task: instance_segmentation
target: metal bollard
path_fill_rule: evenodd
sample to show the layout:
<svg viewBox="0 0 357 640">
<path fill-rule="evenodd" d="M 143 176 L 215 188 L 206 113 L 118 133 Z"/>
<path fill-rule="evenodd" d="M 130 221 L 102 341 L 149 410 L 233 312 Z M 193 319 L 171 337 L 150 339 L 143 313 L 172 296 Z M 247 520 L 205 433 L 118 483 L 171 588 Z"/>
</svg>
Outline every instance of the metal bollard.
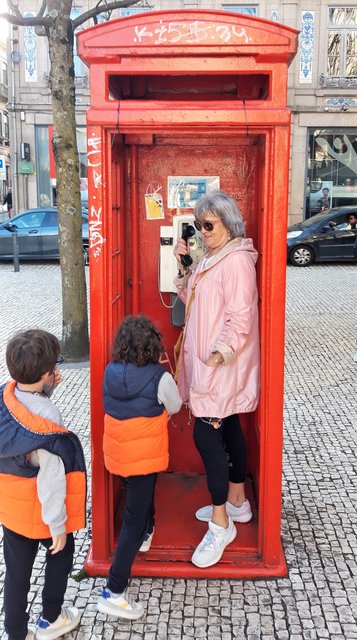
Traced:
<svg viewBox="0 0 357 640">
<path fill-rule="evenodd" d="M 19 257 L 18 236 L 16 228 L 13 232 L 13 255 L 14 271 L 17 272 L 20 270 L 19 263 Z"/>
</svg>

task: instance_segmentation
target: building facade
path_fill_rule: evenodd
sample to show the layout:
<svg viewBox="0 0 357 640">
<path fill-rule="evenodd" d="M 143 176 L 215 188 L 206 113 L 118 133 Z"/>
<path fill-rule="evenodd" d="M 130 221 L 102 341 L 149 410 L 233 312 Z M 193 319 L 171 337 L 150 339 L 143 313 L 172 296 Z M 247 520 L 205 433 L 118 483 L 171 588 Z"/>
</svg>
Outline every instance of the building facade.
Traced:
<svg viewBox="0 0 357 640">
<path fill-rule="evenodd" d="M 289 70 L 288 103 L 292 113 L 290 182 L 289 187 L 289 220 L 292 224 L 321 210 L 321 197 L 327 198 L 331 206 L 350 204 L 357 205 L 357 2 L 347 4 L 341 1 L 316 0 L 240 2 L 205 0 L 190 2 L 183 0 L 150 0 L 137 7 L 112 11 L 111 18 L 143 11 L 167 9 L 218 9 L 244 13 L 282 23 L 301 31 L 299 50 Z M 51 148 L 52 128 L 51 101 L 48 83 L 49 73 L 49 62 L 46 39 L 33 27 L 11 27 L 9 42 L 9 97 L 8 108 L 11 136 L 12 171 L 11 176 L 16 210 L 56 203 L 56 179 Z M 87 200 L 85 115 L 89 102 L 88 71 L 76 55 L 75 68 L 77 114 L 77 134 L 81 165 L 81 186 L 83 203 Z M 24 14 L 35 15 L 40 5 L 41 0 L 21 0 L 19 7 Z M 74 0 L 73 5 L 73 17 L 97 4 L 96 0 Z"/>
<path fill-rule="evenodd" d="M 9 119 L 9 115 L 7 106 L 8 102 L 8 72 L 7 57 L 6 42 L 0 40 L 0 209 L 8 190 L 8 186 L 11 182 L 10 169 L 10 142 Z"/>
</svg>

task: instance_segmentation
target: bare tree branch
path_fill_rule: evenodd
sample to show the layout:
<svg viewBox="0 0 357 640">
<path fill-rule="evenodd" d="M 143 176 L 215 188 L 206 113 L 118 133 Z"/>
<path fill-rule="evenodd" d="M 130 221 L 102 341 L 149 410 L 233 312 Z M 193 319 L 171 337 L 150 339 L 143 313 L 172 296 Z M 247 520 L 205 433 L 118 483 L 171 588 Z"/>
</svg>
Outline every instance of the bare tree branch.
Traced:
<svg viewBox="0 0 357 640">
<path fill-rule="evenodd" d="M 39 11 L 37 15 L 37 17 L 43 17 L 44 14 L 46 10 L 47 6 L 47 0 L 42 0 L 42 4 Z"/>
<path fill-rule="evenodd" d="M 18 6 L 13 4 L 12 0 L 8 0 L 8 4 L 10 9 L 13 13 L 15 15 L 19 18 L 22 18 L 22 15 L 18 8 Z"/>
<path fill-rule="evenodd" d="M 72 21 L 73 27 L 73 31 L 79 26 L 90 19 L 102 13 L 113 10 L 118 8 L 129 7 L 138 3 L 140 0 L 116 0 L 118 1 L 106 3 L 102 5 L 98 5 L 92 9 L 82 14 Z"/>
<path fill-rule="evenodd" d="M 0 13 L 0 19 L 3 19 L 12 24 L 20 26 L 45 26 L 43 27 L 49 26 L 51 22 L 48 17 L 32 17 L 28 16 L 24 17 L 20 14 L 20 16 L 17 16 L 6 13 Z"/>
</svg>

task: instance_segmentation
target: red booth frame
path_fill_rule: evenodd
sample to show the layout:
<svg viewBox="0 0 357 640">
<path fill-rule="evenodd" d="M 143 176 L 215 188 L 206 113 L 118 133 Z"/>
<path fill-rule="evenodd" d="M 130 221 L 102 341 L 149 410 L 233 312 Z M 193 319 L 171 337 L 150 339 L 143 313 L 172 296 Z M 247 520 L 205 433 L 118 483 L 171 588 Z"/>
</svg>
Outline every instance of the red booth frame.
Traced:
<svg viewBox="0 0 357 640">
<path fill-rule="evenodd" d="M 114 493 L 112 477 L 105 471 L 102 450 L 103 414 L 101 390 L 104 369 L 110 357 L 110 345 L 116 326 L 125 313 L 139 313 L 140 305 L 138 203 L 137 144 L 150 144 L 156 134 L 169 134 L 173 136 L 211 135 L 212 131 L 221 136 L 264 136 L 265 145 L 259 184 L 262 192 L 259 225 L 259 244 L 258 281 L 260 293 L 261 361 L 261 397 L 258 410 L 259 470 L 256 478 L 259 513 L 256 550 L 242 557 L 238 562 L 218 564 L 203 571 L 192 565 L 189 560 L 173 563 L 161 558 L 159 563 L 137 558 L 133 568 L 133 575 L 230 578 L 280 576 L 287 572 L 280 537 L 281 505 L 284 342 L 287 214 L 289 163 L 290 114 L 286 106 L 288 66 L 295 55 L 297 44 L 297 30 L 268 21 L 228 12 L 186 10 L 150 12 L 105 23 L 81 32 L 78 37 L 78 53 L 90 67 L 91 106 L 87 114 L 90 249 L 91 371 L 92 501 L 93 540 L 86 565 L 89 574 L 106 574 L 110 565 L 110 554 L 114 547 L 114 532 L 109 523 L 114 520 Z M 111 74 L 131 75 L 230 74 L 239 72 L 246 74 L 266 73 L 269 77 L 269 93 L 265 100 L 243 100 L 188 103 L 184 101 L 110 100 L 107 81 Z M 130 147 L 132 279 L 130 309 L 125 304 L 125 287 L 123 259 L 124 229 L 120 222 L 114 224 L 112 193 L 113 139 L 123 136 Z M 116 248 L 112 240 L 115 235 L 118 241 Z"/>
</svg>

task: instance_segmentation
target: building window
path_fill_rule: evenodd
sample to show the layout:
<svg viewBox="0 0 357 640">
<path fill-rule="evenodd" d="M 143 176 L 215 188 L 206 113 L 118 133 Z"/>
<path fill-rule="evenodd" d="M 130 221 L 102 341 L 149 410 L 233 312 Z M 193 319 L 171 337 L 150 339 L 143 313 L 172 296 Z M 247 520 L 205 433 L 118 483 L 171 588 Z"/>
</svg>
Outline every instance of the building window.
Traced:
<svg viewBox="0 0 357 640">
<path fill-rule="evenodd" d="M 3 85 L 7 87 L 8 85 L 7 66 L 8 65 L 4 62 L 2 62 L 1 75 L 1 81 Z"/>
<path fill-rule="evenodd" d="M 43 207 L 50 205 L 56 205 L 56 178 L 54 162 L 52 151 L 52 135 L 53 127 L 49 127 L 45 125 L 37 125 L 35 129 L 36 153 L 36 164 L 37 170 L 36 174 L 37 186 L 37 194 L 38 206 Z M 81 199 L 84 206 L 87 206 L 88 198 L 87 158 L 86 133 L 86 127 L 76 127 L 79 158 Z M 52 162 L 50 156 L 52 156 Z"/>
<path fill-rule="evenodd" d="M 49 138 L 48 127 L 37 125 L 35 129 L 36 157 L 36 172 L 37 192 L 38 206 L 46 206 L 53 205 L 53 201 L 51 192 L 50 175 L 49 148 Z"/>
<path fill-rule="evenodd" d="M 258 5 L 247 5 L 239 4 L 241 5 L 233 4 L 232 5 L 226 4 L 222 4 L 222 8 L 226 11 L 228 11 L 240 13 L 248 15 L 257 16 L 258 16 Z"/>
<path fill-rule="evenodd" d="M 328 189 L 329 205 L 333 207 L 352 205 L 357 206 L 357 128 L 334 128 L 332 129 L 318 129 L 310 130 L 308 138 L 309 148 L 307 176 L 307 192 L 305 217 L 308 218 L 322 210 L 323 189 Z"/>
<path fill-rule="evenodd" d="M 151 11 L 151 7 L 139 7 L 137 8 L 124 8 L 118 9 L 119 15 L 121 17 L 131 16 L 132 15 L 136 15 L 144 12 Z"/>
<path fill-rule="evenodd" d="M 335 77 L 345 77 L 349 78 L 357 76 L 357 8 L 349 7 L 329 7 L 328 36 L 327 75 Z"/>
<path fill-rule="evenodd" d="M 3 115 L 3 124 L 4 122 L 3 130 L 3 134 L 6 142 L 7 141 L 9 140 L 9 121 L 7 112 L 4 112 Z"/>
</svg>

